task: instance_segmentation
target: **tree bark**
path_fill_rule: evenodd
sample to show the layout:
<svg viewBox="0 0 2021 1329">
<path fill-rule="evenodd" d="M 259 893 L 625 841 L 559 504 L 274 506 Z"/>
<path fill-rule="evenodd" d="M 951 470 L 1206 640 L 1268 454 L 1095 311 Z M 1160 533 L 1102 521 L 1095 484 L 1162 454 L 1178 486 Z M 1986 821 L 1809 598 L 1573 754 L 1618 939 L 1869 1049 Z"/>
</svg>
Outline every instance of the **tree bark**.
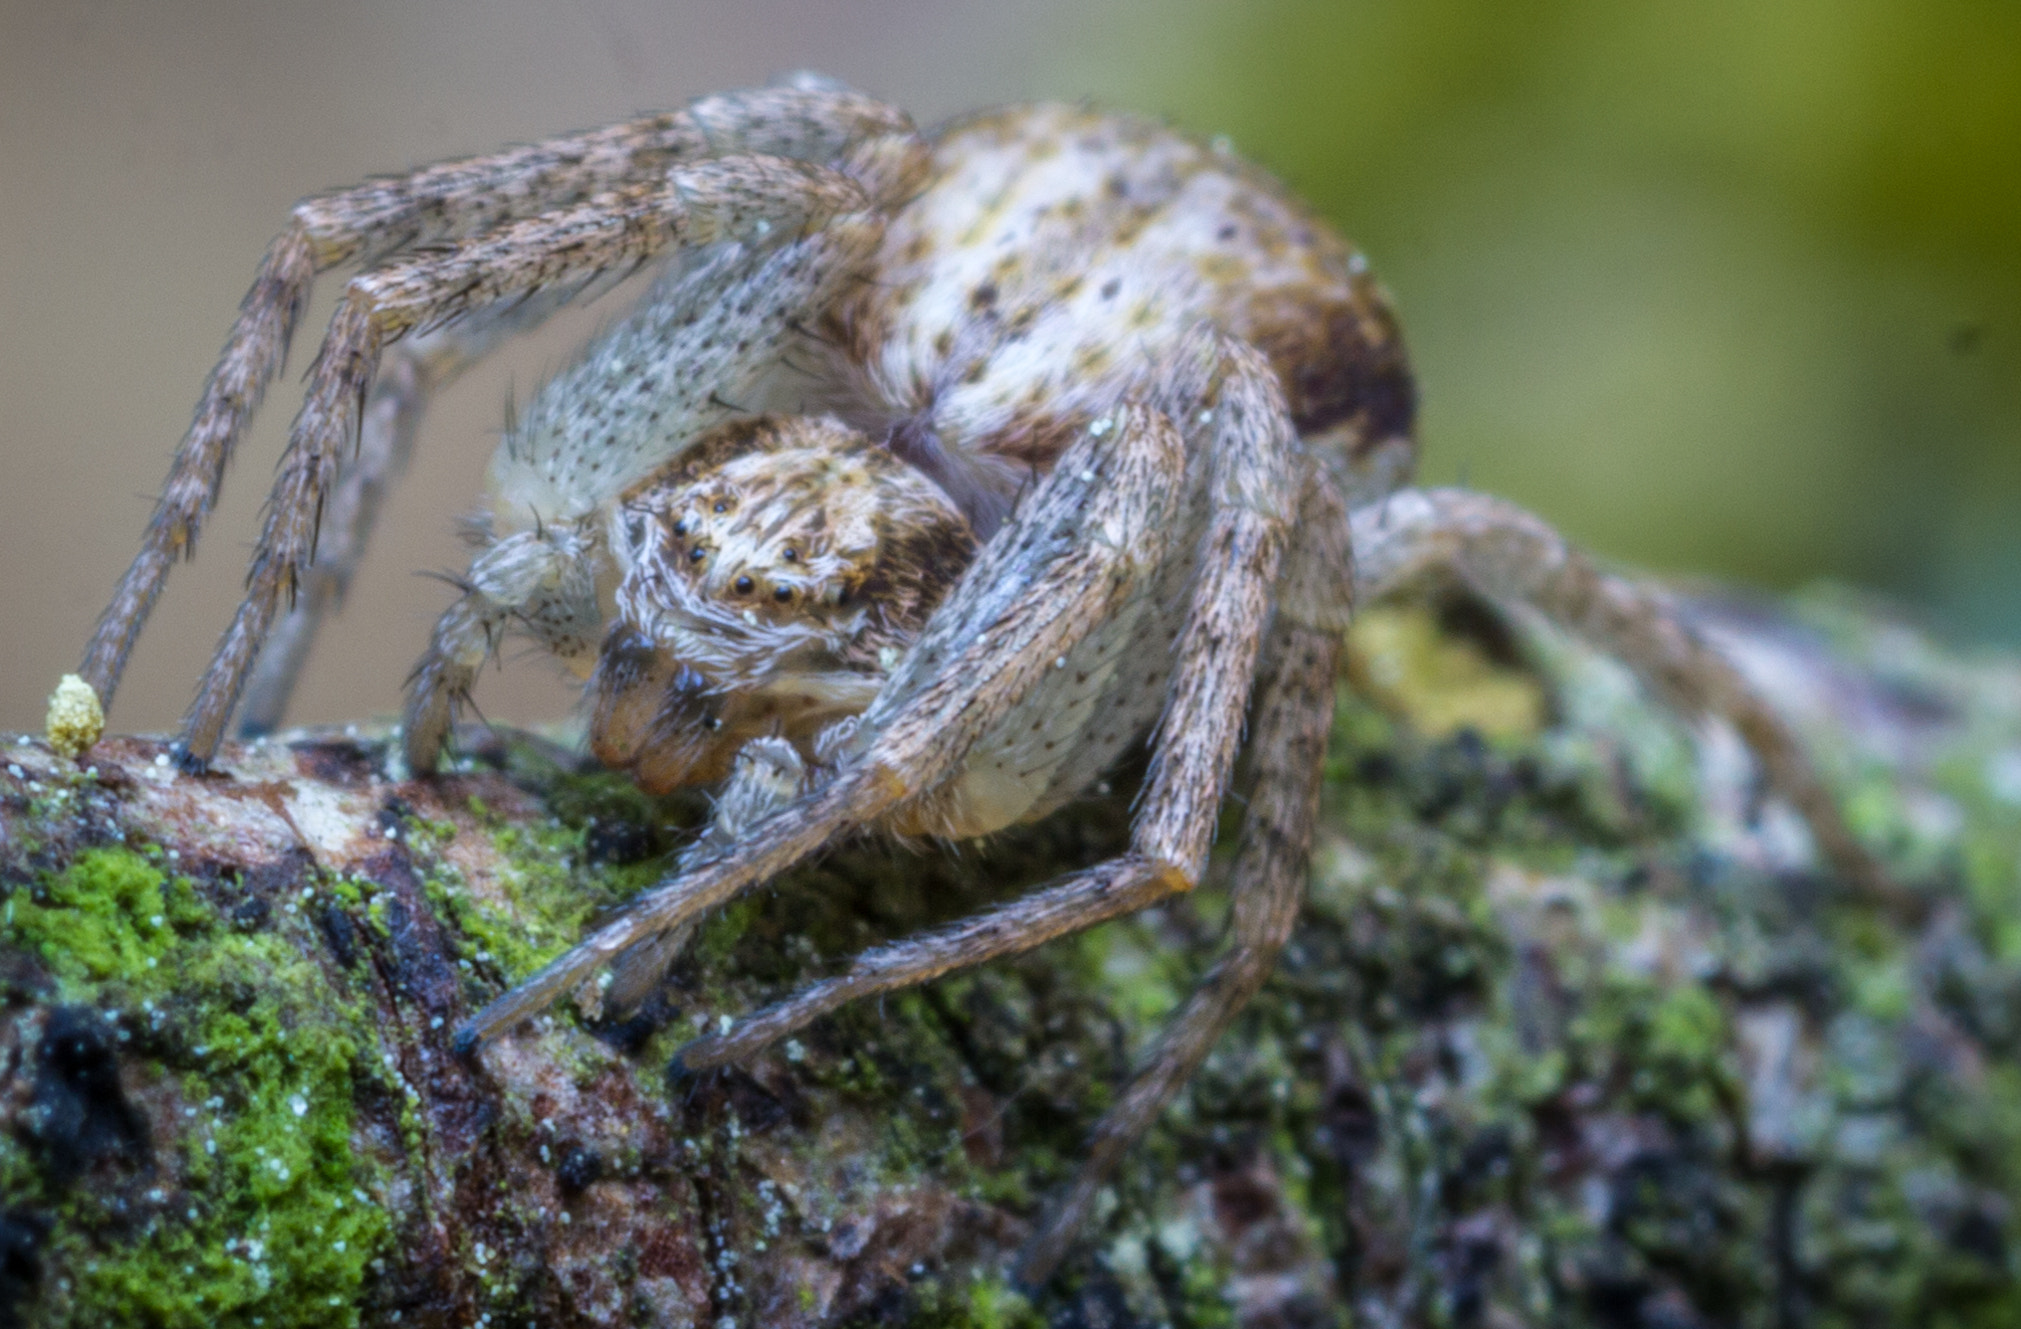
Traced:
<svg viewBox="0 0 2021 1329">
<path fill-rule="evenodd" d="M 1343 687 L 1310 902 L 1271 983 L 1125 1171 L 1065 1276 L 1029 1298 L 1006 1286 L 1004 1264 L 1161 1021 L 1212 959 L 1223 905 L 1217 890 L 1024 957 L 838 1014 L 739 1070 L 670 1083 L 664 1072 L 679 1043 L 886 938 L 967 913 L 1118 849 L 1129 821 L 1131 783 L 982 847 L 849 845 L 716 916 L 643 1012 L 593 1021 L 567 1005 L 467 1060 L 449 1048 L 456 1024 L 654 876 L 706 808 L 698 797 L 655 802 L 537 738 L 471 735 L 458 770 L 428 782 L 388 779 L 385 731 L 303 732 L 226 751 L 212 777 L 178 776 L 158 739 L 108 738 L 73 763 L 26 739 L 0 753 L 0 1322 L 39 1325 L 1091 1325 L 1984 1325 L 2021 1323 L 2015 1201 L 2021 1182 L 2021 664 L 1961 657 L 1840 596 L 1769 606 L 1697 601 L 1699 620 L 1801 728 L 1859 831 L 1926 907 L 1910 922 L 1846 900 L 1812 864 L 1800 822 L 1762 793 L 1734 737 L 1654 710 L 1610 663 L 1463 605 L 1365 615 Z"/>
</svg>

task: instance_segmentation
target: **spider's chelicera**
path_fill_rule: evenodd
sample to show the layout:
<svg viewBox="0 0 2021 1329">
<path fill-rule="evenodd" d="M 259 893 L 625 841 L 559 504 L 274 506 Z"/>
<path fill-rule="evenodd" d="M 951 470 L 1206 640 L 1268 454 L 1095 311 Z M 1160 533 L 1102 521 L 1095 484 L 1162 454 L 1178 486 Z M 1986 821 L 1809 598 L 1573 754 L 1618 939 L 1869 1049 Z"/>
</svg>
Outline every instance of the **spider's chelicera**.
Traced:
<svg viewBox="0 0 2021 1329">
<path fill-rule="evenodd" d="M 430 393 L 497 342 L 609 277 L 658 260 L 665 270 L 638 308 L 539 393 L 498 450 L 479 549 L 411 680 L 403 743 L 413 771 L 432 772 L 474 677 L 509 631 L 534 639 L 588 678 L 591 750 L 650 789 L 723 781 L 714 823 L 662 882 L 464 1027 L 471 1049 L 571 990 L 633 1001 L 657 980 L 700 915 L 854 830 L 966 839 L 1036 818 L 1075 797 L 1140 742 L 1152 753 L 1128 851 L 956 926 L 891 943 L 682 1053 L 695 1070 L 746 1057 L 840 1004 L 1016 952 L 1191 889 L 1200 879 L 1245 726 L 1256 773 L 1232 870 L 1229 947 L 1100 1125 L 1080 1177 L 1053 1203 L 1021 1261 L 1033 1281 L 1055 1268 L 1117 1158 L 1177 1092 L 1272 966 L 1302 898 L 1341 643 L 1351 606 L 1440 577 L 1539 612 L 1617 656 L 1680 708 L 1732 720 L 1841 877 L 1863 891 L 1887 890 L 1777 716 L 1648 589 L 1598 571 L 1534 516 L 1469 491 L 1412 489 L 1414 388 L 1388 303 L 1360 257 L 1270 178 L 1228 153 L 1146 120 L 1063 105 L 992 110 L 922 134 L 904 114 L 830 82 L 806 76 L 665 114 L 307 199 L 267 255 L 177 458 L 143 546 L 92 640 L 81 674 L 106 702 L 172 559 L 186 553 L 318 272 L 358 264 L 315 360 L 238 611 L 187 719 L 178 754 L 202 768 L 243 697 L 249 729 L 275 724 L 317 624 L 342 591 Z"/>
</svg>

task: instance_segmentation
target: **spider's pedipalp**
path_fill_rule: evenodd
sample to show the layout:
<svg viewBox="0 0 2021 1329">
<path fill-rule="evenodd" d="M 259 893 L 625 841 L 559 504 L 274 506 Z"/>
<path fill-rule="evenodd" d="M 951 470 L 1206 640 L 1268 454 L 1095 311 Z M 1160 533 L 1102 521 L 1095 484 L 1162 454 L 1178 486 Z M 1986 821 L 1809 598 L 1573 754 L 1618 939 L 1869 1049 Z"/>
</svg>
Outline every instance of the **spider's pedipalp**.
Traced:
<svg viewBox="0 0 2021 1329">
<path fill-rule="evenodd" d="M 424 774 L 433 769 L 442 744 L 455 721 L 456 709 L 509 626 L 527 633 L 562 661 L 574 661 L 584 670 L 597 644 L 600 622 L 595 582 L 599 556 L 595 533 L 569 524 L 509 535 L 491 544 L 474 560 L 464 580 L 467 590 L 439 618 L 428 649 L 413 672 L 403 724 L 404 753 L 410 769 Z"/>
<path fill-rule="evenodd" d="M 1402 490 L 1354 512 L 1357 598 L 1379 599 L 1433 574 L 1452 574 L 1492 601 L 1529 605 L 1552 621 L 1622 662 L 1661 700 L 1687 714 L 1708 713 L 1732 723 L 1762 766 L 1772 788 L 1789 800 L 1808 825 L 1822 856 L 1858 895 L 1901 916 L 1915 917 L 1921 908 L 1855 837 L 1795 735 L 1738 670 L 1691 629 L 1660 591 L 1603 572 L 1543 520 L 1509 502 L 1467 490 Z"/>
<path fill-rule="evenodd" d="M 680 110 L 421 170 L 302 201 L 263 259 L 174 459 L 136 559 L 124 574 L 87 647 L 80 673 L 109 707 L 131 650 L 175 559 L 191 555 L 237 445 L 285 355 L 316 274 L 364 255 L 386 255 L 422 240 L 473 237 L 512 220 L 585 201 L 606 191 L 658 177 L 676 163 L 741 152 L 819 161 L 839 158 L 855 143 L 885 137 L 909 139 L 916 133 L 906 113 L 838 85 L 806 81 L 705 97 Z"/>
<path fill-rule="evenodd" d="M 629 187 L 573 208 L 512 224 L 449 250 L 396 261 L 352 279 L 310 374 L 310 385 L 281 465 L 248 578 L 247 596 L 213 659 L 185 722 L 177 757 L 186 768 L 201 769 L 212 755 L 283 597 L 292 595 L 301 574 L 313 560 L 316 532 L 342 444 L 351 436 L 386 342 L 411 330 L 437 325 L 509 298 L 648 259 L 676 244 L 706 244 L 729 239 L 757 241 L 776 230 L 779 240 L 868 203 L 859 184 L 833 170 L 782 158 L 741 157 L 712 160 L 670 171 L 664 182 Z"/>
</svg>

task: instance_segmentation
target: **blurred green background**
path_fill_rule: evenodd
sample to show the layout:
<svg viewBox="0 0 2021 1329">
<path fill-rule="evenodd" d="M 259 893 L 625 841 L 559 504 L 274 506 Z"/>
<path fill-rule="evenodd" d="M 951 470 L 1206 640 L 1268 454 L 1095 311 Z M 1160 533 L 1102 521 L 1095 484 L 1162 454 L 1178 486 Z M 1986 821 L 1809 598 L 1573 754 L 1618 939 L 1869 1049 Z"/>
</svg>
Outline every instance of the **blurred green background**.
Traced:
<svg viewBox="0 0 2021 1329">
<path fill-rule="evenodd" d="M 2011 0 L 1532 0 L 1069 4 L 1059 0 L 756 0 L 742 5 L 631 0 L 312 4 L 104 2 L 55 7 L 0 0 L 0 524 L 0 728 L 34 728 L 55 675 L 71 667 L 132 543 L 255 258 L 297 195 L 379 172 L 619 117 L 795 67 L 818 66 L 936 119 L 977 103 L 1071 96 L 1151 110 L 1233 143 L 1286 177 L 1363 247 L 1394 292 L 1423 383 L 1426 480 L 1468 484 L 1519 499 L 1618 563 L 1778 587 L 1829 577 L 1882 591 L 1956 640 L 2021 644 L 2021 7 Z M 521 395 L 607 313 L 595 310 L 510 353 L 445 397 L 338 630 L 312 666 L 296 715 L 323 721 L 391 711 L 444 591 L 409 574 L 461 562 L 451 518 L 470 504 L 509 389 Z M 299 345 L 194 566 L 174 578 L 113 718 L 125 728 L 171 725 L 235 599 L 260 497 L 290 413 Z M 548 667 L 487 681 L 479 700 L 497 718 L 553 718 L 569 701 Z"/>
<path fill-rule="evenodd" d="M 2021 5 L 2003 0 L 1548 0 L 1517 6 L 1482 0 L 1268 1 L 1198 10 L 1130 91 L 1265 160 L 1358 239 L 1396 294 L 1424 383 L 1425 479 L 1472 484 L 1531 504 L 1609 555 L 1647 567 L 1784 586 L 1828 575 L 1902 597 L 1942 629 L 1968 639 L 2021 641 L 2021 40 Z"/>
</svg>

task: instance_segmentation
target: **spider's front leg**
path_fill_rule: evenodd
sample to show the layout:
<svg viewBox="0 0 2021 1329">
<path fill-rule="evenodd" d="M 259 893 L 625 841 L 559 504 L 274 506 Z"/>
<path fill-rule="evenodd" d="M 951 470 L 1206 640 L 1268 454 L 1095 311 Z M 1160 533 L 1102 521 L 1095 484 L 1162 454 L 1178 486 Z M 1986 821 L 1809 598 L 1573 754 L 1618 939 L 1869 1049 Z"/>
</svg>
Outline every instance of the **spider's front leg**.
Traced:
<svg viewBox="0 0 2021 1329">
<path fill-rule="evenodd" d="M 825 772 L 812 771 L 793 744 L 779 737 L 752 739 L 737 752 L 731 775 L 715 798 L 709 822 L 701 835 L 678 856 L 675 871 L 679 873 L 726 854 L 764 819 L 789 805 Z M 594 983 L 577 994 L 577 1005 L 592 1019 L 602 1011 L 626 1012 L 640 1005 L 679 956 L 701 920 L 698 915 L 667 931 L 654 934 L 608 962 L 609 983 L 599 991 Z"/>
<path fill-rule="evenodd" d="M 248 577 L 247 596 L 219 647 L 186 720 L 177 753 L 185 767 L 199 770 L 208 762 L 282 601 L 312 562 L 321 511 L 343 443 L 351 436 L 386 343 L 412 330 L 441 324 L 504 300 L 649 259 L 672 246 L 776 234 L 786 237 L 870 205 L 860 185 L 839 171 L 780 158 L 737 157 L 676 168 L 662 182 L 628 187 L 582 205 L 511 225 L 442 253 L 401 260 L 352 279 L 309 376 L 309 388 L 280 468 Z"/>
<path fill-rule="evenodd" d="M 282 361 L 316 274 L 357 259 L 387 256 L 421 241 L 471 238 L 513 220 L 583 202 L 606 191 L 661 177 L 676 164 L 735 154 L 768 154 L 811 161 L 837 160 L 851 145 L 885 136 L 911 137 L 913 126 L 903 112 L 846 89 L 803 77 L 787 85 L 704 97 L 684 109 L 470 159 L 450 162 L 303 201 L 265 256 L 182 440 L 138 553 L 97 625 L 79 671 L 108 708 L 134 643 L 176 558 L 190 556 L 238 442 Z"/>
<path fill-rule="evenodd" d="M 392 347 L 359 419 L 358 443 L 327 503 L 314 564 L 302 574 L 293 607 L 276 625 L 260 653 L 240 711 L 239 733 L 250 739 L 278 728 L 324 618 L 339 608 L 368 543 L 384 499 L 411 457 L 420 424 L 431 397 L 506 338 L 539 325 L 565 302 L 571 292 L 546 293 L 448 328 L 404 339 Z"/>
<path fill-rule="evenodd" d="M 599 969 L 796 864 L 847 830 L 892 823 L 904 809 L 930 803 L 946 814 L 949 785 L 976 741 L 1012 720 L 1014 710 L 1096 630 L 1124 611 L 1162 560 L 1185 478 L 1184 444 L 1168 420 L 1156 410 L 1131 405 L 1080 439 L 1022 503 L 1008 525 L 984 548 L 855 728 L 862 741 L 838 754 L 834 778 L 759 822 L 724 855 L 692 865 L 636 899 L 574 948 L 480 1012 L 457 1034 L 460 1048 L 473 1048 L 591 979 Z M 1178 850 L 1162 861 L 1131 860 L 1103 877 L 1139 899 L 1145 879 L 1171 890 Z M 1204 861 L 1205 831 L 1197 849 Z"/>
<path fill-rule="evenodd" d="M 1406 489 L 1353 513 L 1358 601 L 1379 599 L 1434 574 L 1452 575 L 1491 600 L 1528 606 L 1627 665 L 1656 697 L 1686 714 L 1708 713 L 1732 723 L 1760 763 L 1772 788 L 1790 801 L 1807 824 L 1823 857 L 1861 899 L 1909 919 L 1920 915 L 1922 903 L 1895 881 L 1854 835 L 1794 733 L 1737 669 L 1690 628 L 1660 591 L 1603 572 L 1543 520 L 1511 503 L 1469 491 Z"/>
</svg>

